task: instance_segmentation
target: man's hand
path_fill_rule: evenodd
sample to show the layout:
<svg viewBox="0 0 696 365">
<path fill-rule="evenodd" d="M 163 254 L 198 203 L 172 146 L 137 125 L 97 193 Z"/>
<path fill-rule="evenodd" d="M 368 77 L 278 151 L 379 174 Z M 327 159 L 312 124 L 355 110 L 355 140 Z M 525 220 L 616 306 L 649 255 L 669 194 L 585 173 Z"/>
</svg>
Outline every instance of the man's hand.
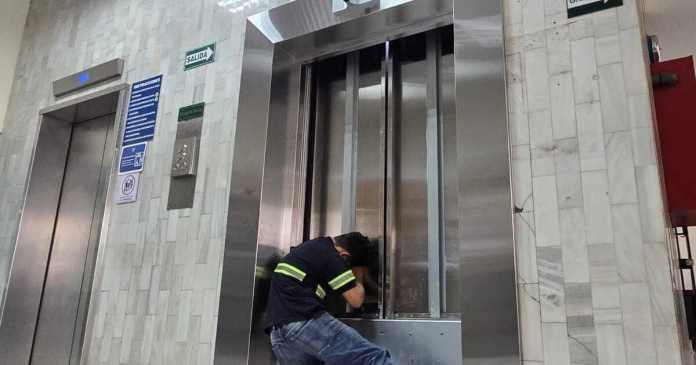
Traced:
<svg viewBox="0 0 696 365">
<path fill-rule="evenodd" d="M 366 267 L 353 267 L 352 270 L 357 282 L 361 284 L 365 283 L 365 279 L 367 276 L 368 268 Z"/>
<path fill-rule="evenodd" d="M 358 282 L 355 287 L 347 291 L 343 294 L 344 299 L 348 302 L 350 306 L 356 309 L 362 307 L 365 297 L 365 290 L 362 284 Z"/>
</svg>

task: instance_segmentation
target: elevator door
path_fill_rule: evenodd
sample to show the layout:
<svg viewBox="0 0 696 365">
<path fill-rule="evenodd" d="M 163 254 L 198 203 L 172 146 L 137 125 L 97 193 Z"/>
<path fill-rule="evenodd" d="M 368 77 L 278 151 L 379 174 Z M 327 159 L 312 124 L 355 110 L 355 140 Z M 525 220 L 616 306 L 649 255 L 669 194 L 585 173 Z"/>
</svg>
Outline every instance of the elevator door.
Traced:
<svg viewBox="0 0 696 365">
<path fill-rule="evenodd" d="M 311 185 L 306 237 L 328 236 L 358 230 L 374 240 L 374 253 L 366 286 L 367 295 L 365 307 L 351 312 L 339 298 L 329 306 L 333 312 L 342 316 L 375 319 L 455 319 L 460 311 L 458 287 L 459 270 L 457 232 L 457 180 L 452 27 L 446 27 L 321 61 L 312 65 L 314 88 L 314 115 L 313 162 L 310 166 Z"/>
<path fill-rule="evenodd" d="M 45 279 L 31 357 L 31 364 L 79 364 L 97 247 L 104 207 L 113 149 L 108 143 L 113 128 L 114 114 L 95 119 L 74 124 L 72 128 L 71 139 L 62 187 L 59 206 Z"/>
</svg>

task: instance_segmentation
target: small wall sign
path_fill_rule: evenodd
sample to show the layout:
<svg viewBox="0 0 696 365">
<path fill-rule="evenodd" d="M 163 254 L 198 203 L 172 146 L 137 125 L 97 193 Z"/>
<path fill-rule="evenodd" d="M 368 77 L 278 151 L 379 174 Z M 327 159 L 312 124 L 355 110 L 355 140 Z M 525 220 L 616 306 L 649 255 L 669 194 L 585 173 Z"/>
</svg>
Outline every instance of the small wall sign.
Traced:
<svg viewBox="0 0 696 365">
<path fill-rule="evenodd" d="M 140 174 L 139 172 L 135 173 L 120 175 L 118 180 L 119 186 L 119 190 L 116 196 L 116 204 L 126 204 L 136 202 L 139 188 Z"/>
<path fill-rule="evenodd" d="M 623 5 L 623 0 L 567 0 L 568 14 L 568 18 L 571 18 L 611 8 L 618 7 Z"/>
<path fill-rule="evenodd" d="M 216 46 L 217 44 L 213 43 L 187 52 L 186 53 L 184 65 L 184 70 L 186 71 L 208 64 L 215 62 Z"/>
</svg>

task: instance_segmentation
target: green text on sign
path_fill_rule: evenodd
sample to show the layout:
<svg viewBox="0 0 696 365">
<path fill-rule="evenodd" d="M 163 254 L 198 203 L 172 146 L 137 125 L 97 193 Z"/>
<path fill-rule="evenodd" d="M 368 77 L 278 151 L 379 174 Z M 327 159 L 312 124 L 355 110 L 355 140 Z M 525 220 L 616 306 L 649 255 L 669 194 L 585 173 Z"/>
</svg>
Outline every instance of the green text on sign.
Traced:
<svg viewBox="0 0 696 365">
<path fill-rule="evenodd" d="M 184 68 L 185 71 L 211 63 L 215 61 L 216 44 L 214 43 L 187 52 L 185 57 Z"/>
<path fill-rule="evenodd" d="M 179 109 L 178 121 L 186 121 L 197 118 L 203 117 L 205 106 L 205 102 L 185 107 Z"/>
</svg>

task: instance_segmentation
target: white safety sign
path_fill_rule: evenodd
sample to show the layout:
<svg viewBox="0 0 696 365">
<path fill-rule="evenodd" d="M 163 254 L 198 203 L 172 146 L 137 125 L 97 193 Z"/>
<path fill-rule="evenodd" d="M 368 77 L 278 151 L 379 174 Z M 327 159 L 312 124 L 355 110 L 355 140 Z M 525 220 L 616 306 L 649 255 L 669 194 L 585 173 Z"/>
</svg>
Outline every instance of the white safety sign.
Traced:
<svg viewBox="0 0 696 365">
<path fill-rule="evenodd" d="M 138 200 L 137 198 L 139 186 L 139 182 L 141 173 L 137 172 L 138 173 L 134 173 L 119 175 L 118 184 L 117 204 L 123 204 L 132 203 Z"/>
</svg>

